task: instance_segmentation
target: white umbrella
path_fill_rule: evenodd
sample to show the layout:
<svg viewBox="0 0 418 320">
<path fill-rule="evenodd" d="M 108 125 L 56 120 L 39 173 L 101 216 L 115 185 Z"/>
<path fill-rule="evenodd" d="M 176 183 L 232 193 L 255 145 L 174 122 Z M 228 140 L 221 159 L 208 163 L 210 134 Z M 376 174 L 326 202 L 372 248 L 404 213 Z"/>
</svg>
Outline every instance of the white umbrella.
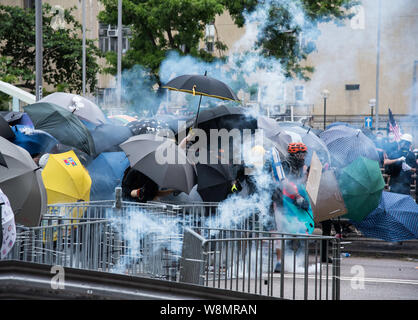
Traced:
<svg viewBox="0 0 418 320">
<path fill-rule="evenodd" d="M 14 215 L 9 201 L 7 197 L 0 188 L 0 208 L 2 228 L 2 237 L 0 253 L 0 259 L 4 259 L 12 248 L 15 242 L 16 238 L 16 228 L 15 224 Z"/>
<path fill-rule="evenodd" d="M 55 92 L 38 101 L 39 102 L 46 102 L 53 103 L 59 106 L 64 108 L 73 113 L 78 117 L 82 119 L 90 122 L 96 125 L 107 123 L 106 117 L 100 108 L 94 103 L 88 99 L 84 97 L 74 94 L 59 92 Z"/>
</svg>

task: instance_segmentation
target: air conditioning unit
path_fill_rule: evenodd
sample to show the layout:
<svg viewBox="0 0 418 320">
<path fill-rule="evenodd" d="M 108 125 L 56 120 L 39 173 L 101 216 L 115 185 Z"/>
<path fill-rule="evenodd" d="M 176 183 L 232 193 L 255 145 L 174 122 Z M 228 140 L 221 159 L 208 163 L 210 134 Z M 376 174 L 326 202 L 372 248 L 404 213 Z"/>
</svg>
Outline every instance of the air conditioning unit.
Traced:
<svg viewBox="0 0 418 320">
<path fill-rule="evenodd" d="M 117 29 L 113 29 L 109 28 L 107 31 L 107 36 L 110 37 L 117 37 L 118 32 Z"/>
</svg>

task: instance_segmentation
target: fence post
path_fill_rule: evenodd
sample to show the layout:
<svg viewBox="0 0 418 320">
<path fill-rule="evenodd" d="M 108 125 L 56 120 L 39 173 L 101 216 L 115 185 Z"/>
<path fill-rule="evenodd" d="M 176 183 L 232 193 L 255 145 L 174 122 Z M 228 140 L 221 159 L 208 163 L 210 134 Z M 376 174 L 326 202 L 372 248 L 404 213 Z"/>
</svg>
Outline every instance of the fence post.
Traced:
<svg viewBox="0 0 418 320">
<path fill-rule="evenodd" d="M 122 188 L 120 187 L 116 187 L 115 190 L 115 208 L 118 209 L 122 209 Z"/>
<path fill-rule="evenodd" d="M 195 232 L 189 228 L 185 228 L 184 231 L 182 255 L 180 262 L 180 282 L 190 283 L 202 285 L 204 284 L 203 279 L 204 271 L 203 248 L 203 244 L 205 239 Z"/>
</svg>

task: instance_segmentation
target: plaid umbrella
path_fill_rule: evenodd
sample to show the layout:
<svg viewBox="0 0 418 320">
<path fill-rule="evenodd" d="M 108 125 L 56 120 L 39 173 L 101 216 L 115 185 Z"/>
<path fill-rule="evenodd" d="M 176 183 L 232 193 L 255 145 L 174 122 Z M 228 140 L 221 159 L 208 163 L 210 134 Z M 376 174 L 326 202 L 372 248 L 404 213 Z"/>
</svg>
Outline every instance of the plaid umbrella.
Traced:
<svg viewBox="0 0 418 320">
<path fill-rule="evenodd" d="M 286 132 L 292 136 L 292 142 L 303 142 L 307 146 L 308 150 L 305 162 L 308 166 L 310 164 L 314 150 L 323 164 L 331 162 L 331 157 L 327 147 L 323 141 L 308 127 L 299 126 L 299 125 L 289 122 L 285 123 L 278 123 L 282 128 Z M 300 137 L 301 141 L 296 141 L 298 138 L 295 139 L 295 137 Z"/>
<path fill-rule="evenodd" d="M 338 179 L 339 186 L 346 206 L 348 210 L 345 217 L 357 222 L 361 221 L 378 206 L 385 183 L 382 176 L 378 162 L 364 157 L 359 157 L 349 165 L 341 170 L 341 173 Z"/>
<path fill-rule="evenodd" d="M 320 134 L 320 138 L 324 141 L 330 153 L 333 166 L 338 167 L 345 167 L 351 163 L 359 157 L 365 157 L 372 160 L 379 161 L 379 156 L 373 141 L 366 136 L 360 129 L 355 129 L 351 127 L 343 125 L 339 125 L 326 130 Z"/>
<path fill-rule="evenodd" d="M 379 206 L 373 211 L 361 222 L 353 222 L 353 225 L 367 237 L 381 239 L 387 241 L 402 241 L 418 238 L 418 206 L 411 196 L 402 194 L 387 192 L 383 191 Z"/>
</svg>

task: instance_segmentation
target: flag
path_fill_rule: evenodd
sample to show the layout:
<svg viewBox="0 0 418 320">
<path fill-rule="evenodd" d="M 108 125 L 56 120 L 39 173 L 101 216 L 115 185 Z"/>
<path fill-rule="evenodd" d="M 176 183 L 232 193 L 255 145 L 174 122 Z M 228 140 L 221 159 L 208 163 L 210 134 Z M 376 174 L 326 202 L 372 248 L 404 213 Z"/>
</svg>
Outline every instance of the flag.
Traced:
<svg viewBox="0 0 418 320">
<path fill-rule="evenodd" d="M 389 131 L 393 133 L 395 137 L 395 139 L 398 143 L 400 141 L 401 137 L 400 129 L 395 120 L 392 113 L 390 107 L 389 109 Z"/>
</svg>

